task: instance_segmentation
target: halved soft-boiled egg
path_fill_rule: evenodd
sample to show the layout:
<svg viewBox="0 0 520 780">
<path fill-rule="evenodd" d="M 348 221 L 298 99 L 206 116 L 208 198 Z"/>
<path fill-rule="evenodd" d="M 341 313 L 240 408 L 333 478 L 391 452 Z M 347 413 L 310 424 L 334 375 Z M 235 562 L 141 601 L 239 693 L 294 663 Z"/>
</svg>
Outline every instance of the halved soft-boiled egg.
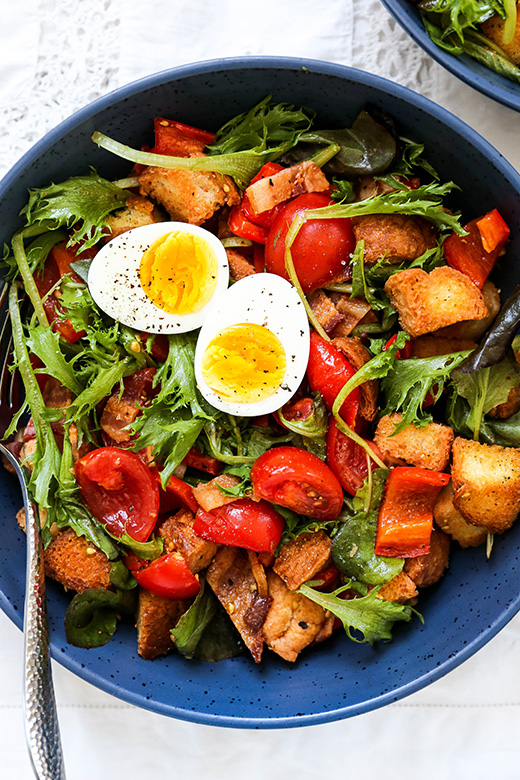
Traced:
<svg viewBox="0 0 520 780">
<path fill-rule="evenodd" d="M 295 288 L 283 278 L 269 273 L 262 273 L 246 277 L 232 285 L 215 303 L 199 334 L 195 355 L 195 374 L 198 388 L 206 400 L 219 410 L 238 416 L 256 416 L 273 412 L 289 401 L 300 385 L 306 371 L 309 354 L 309 326 L 305 308 Z"/>
<path fill-rule="evenodd" d="M 200 327 L 217 297 L 226 290 L 229 280 L 229 267 L 225 250 L 218 238 L 203 228 L 181 222 L 164 222 L 138 227 L 125 232 L 112 239 L 97 253 L 89 269 L 88 284 L 93 299 L 100 308 L 114 319 L 137 330 L 153 333 L 180 333 L 190 331 Z"/>
</svg>

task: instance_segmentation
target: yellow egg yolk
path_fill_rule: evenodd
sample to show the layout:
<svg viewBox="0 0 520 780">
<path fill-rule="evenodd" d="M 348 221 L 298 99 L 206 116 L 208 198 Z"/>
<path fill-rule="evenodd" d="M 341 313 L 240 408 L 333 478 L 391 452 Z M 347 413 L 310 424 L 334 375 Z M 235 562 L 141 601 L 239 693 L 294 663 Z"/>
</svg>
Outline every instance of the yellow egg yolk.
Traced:
<svg viewBox="0 0 520 780">
<path fill-rule="evenodd" d="M 141 284 L 148 298 L 159 308 L 172 314 L 183 315 L 197 312 L 207 304 L 214 292 L 217 280 L 217 261 L 213 249 L 203 237 L 179 231 L 169 233 L 161 237 L 148 248 L 142 258 L 139 270 Z"/>
<path fill-rule="evenodd" d="M 231 326 L 224 329 L 209 343 L 202 358 L 201 367 L 202 374 L 209 387 L 220 396 L 238 403 L 252 403 L 270 397 L 279 387 L 284 379 L 286 367 L 286 358 L 284 348 L 275 334 L 266 327 L 252 323 L 245 323 Z"/>
</svg>

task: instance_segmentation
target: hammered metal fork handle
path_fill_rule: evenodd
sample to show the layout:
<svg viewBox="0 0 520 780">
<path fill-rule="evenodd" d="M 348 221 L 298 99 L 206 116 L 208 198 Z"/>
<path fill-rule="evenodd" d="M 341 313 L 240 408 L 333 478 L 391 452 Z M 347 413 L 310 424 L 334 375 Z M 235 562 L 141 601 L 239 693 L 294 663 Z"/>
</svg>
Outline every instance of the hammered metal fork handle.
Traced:
<svg viewBox="0 0 520 780">
<path fill-rule="evenodd" d="M 40 780 L 65 780 L 65 774 L 56 703 L 51 672 L 45 591 L 45 583 L 42 546 L 37 515 L 28 495 L 23 473 L 17 460 L 7 448 L 0 444 L 0 450 L 12 464 L 18 477 L 22 491 L 25 511 L 27 548 L 26 587 L 24 615 L 24 706 L 26 738 L 35 775 Z"/>
</svg>

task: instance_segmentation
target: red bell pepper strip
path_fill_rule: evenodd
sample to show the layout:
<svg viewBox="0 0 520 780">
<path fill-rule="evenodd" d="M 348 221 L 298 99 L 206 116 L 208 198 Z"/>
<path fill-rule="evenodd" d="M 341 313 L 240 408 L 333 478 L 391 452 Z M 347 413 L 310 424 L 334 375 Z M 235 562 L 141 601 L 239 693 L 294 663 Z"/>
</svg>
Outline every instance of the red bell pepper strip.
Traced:
<svg viewBox="0 0 520 780">
<path fill-rule="evenodd" d="M 183 461 L 185 465 L 207 473 L 216 476 L 222 471 L 223 464 L 215 458 L 202 453 L 193 446 L 188 452 Z"/>
<path fill-rule="evenodd" d="M 395 355 L 396 359 L 408 359 L 412 357 L 413 348 L 411 338 L 406 343 L 404 347 L 398 350 Z M 382 351 L 386 351 L 397 339 L 397 333 L 390 338 L 384 346 Z"/>
<path fill-rule="evenodd" d="M 159 511 L 161 514 L 169 512 L 180 507 L 184 507 L 193 512 L 197 511 L 199 507 L 190 485 L 172 474 L 169 481 L 164 489 L 162 487 L 161 478 L 159 470 L 155 468 L 150 468 L 155 477 L 159 491 L 160 505 Z"/>
<path fill-rule="evenodd" d="M 433 525 L 433 506 L 442 487 L 449 483 L 450 475 L 425 469 L 412 467 L 397 467 L 392 469 L 387 479 L 379 512 L 375 546 L 375 554 L 391 557 L 416 557 L 430 552 L 430 542 Z"/>
<path fill-rule="evenodd" d="M 254 223 L 266 228 L 270 228 L 282 204 L 279 204 L 270 209 L 257 214 L 252 207 L 246 190 L 241 203 L 240 207 L 245 218 Z M 283 169 L 282 165 L 273 162 L 269 162 L 264 165 L 256 176 L 251 180 L 250 185 L 251 185 L 262 179 L 272 176 Z"/>
<path fill-rule="evenodd" d="M 70 267 L 70 262 L 77 259 L 66 246 L 63 242 L 53 247 L 45 263 L 43 272 L 35 275 L 35 281 L 39 294 L 43 301 L 43 307 L 53 330 L 58 333 L 69 343 L 73 343 L 79 340 L 85 334 L 84 330 L 76 331 L 72 325 L 70 319 L 66 317 L 63 307 L 53 293 L 47 295 L 58 282 L 62 276 L 72 273 Z M 79 277 L 75 277 L 78 282 Z"/>
<path fill-rule="evenodd" d="M 453 233 L 445 240 L 443 247 L 446 260 L 449 266 L 467 275 L 480 290 L 509 240 L 509 229 L 497 210 L 494 209 L 482 217 L 470 221 L 464 228 L 468 234 L 464 236 L 459 236 Z"/>
<path fill-rule="evenodd" d="M 240 205 L 234 205 L 231 210 L 228 221 L 228 225 L 232 233 L 242 238 L 245 238 L 264 245 L 267 241 L 268 229 L 254 223 L 247 219 L 242 210 Z"/>
<path fill-rule="evenodd" d="M 168 155 L 182 157 L 190 156 L 193 152 L 202 153 L 206 146 L 214 140 L 214 134 L 177 122 L 161 117 L 157 117 L 154 121 L 154 129 L 155 145 L 151 151 L 157 154 Z"/>
<path fill-rule="evenodd" d="M 331 411 L 337 396 L 345 384 L 355 373 L 354 369 L 348 361 L 344 354 L 331 343 L 326 341 L 315 332 L 311 332 L 309 361 L 307 368 L 307 376 L 311 390 L 320 392 L 326 407 Z M 354 426 L 359 406 L 359 388 L 355 388 L 346 398 L 340 410 L 341 416 L 350 427 Z"/>
</svg>

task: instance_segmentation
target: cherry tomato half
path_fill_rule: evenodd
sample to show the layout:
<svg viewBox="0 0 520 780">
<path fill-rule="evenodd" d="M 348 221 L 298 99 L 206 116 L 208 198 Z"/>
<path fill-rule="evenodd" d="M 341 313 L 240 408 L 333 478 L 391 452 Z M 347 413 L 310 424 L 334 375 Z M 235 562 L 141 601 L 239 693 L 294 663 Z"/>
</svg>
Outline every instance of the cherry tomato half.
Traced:
<svg viewBox="0 0 520 780">
<path fill-rule="evenodd" d="M 354 369 L 341 351 L 315 333 L 311 331 L 309 360 L 307 368 L 307 376 L 311 390 L 320 392 L 326 407 L 330 412 L 338 394 L 345 384 L 355 373 Z M 356 388 L 346 399 L 340 410 L 340 414 L 350 427 L 354 426 L 359 404 L 359 388 Z"/>
<path fill-rule="evenodd" d="M 154 594 L 169 599 L 188 599 L 196 596 L 200 589 L 200 584 L 198 579 L 190 570 L 184 558 L 177 551 L 162 556 L 152 562 L 146 567 L 133 572 L 133 576 L 142 587 Z"/>
<path fill-rule="evenodd" d="M 147 540 L 156 522 L 159 509 L 159 492 L 155 476 L 135 453 L 117 447 L 102 447 L 87 454 L 77 461 L 74 468 L 75 474 L 83 500 L 94 517 L 105 525 L 112 535 L 120 536 L 126 531 L 136 541 L 142 542 Z"/>
<path fill-rule="evenodd" d="M 343 493 L 340 483 L 329 467 L 315 455 L 309 451 L 294 447 L 279 447 L 268 451 L 259 457 L 252 466 L 251 479 L 255 493 L 259 497 L 288 508 L 301 514 L 321 520 L 331 520 L 339 516 L 343 503 Z"/>
<path fill-rule="evenodd" d="M 257 552 L 274 552 L 281 538 L 285 526 L 285 522 L 281 515 L 269 504 L 263 500 L 258 502 L 244 497 L 228 504 L 207 512 L 199 508 L 196 515 L 193 527 L 195 533 L 205 539 L 216 543 L 240 547 Z"/>
<path fill-rule="evenodd" d="M 338 479 L 342 486 L 350 495 L 354 495 L 362 486 L 368 474 L 367 454 L 362 447 L 340 431 L 334 419 L 329 422 L 327 437 L 327 453 L 326 462 Z M 368 442 L 371 448 L 378 449 L 372 443 Z"/>
<path fill-rule="evenodd" d="M 322 286 L 343 272 L 348 264 L 355 245 L 355 239 L 349 219 L 317 219 L 304 222 L 291 248 L 292 256 L 297 276 L 305 294 Z M 285 268 L 285 239 L 295 216 L 309 210 L 323 207 L 334 203 L 328 195 L 320 193 L 307 193 L 297 197 L 285 205 L 276 215 L 268 234 L 265 252 L 266 271 L 288 278 Z"/>
</svg>

